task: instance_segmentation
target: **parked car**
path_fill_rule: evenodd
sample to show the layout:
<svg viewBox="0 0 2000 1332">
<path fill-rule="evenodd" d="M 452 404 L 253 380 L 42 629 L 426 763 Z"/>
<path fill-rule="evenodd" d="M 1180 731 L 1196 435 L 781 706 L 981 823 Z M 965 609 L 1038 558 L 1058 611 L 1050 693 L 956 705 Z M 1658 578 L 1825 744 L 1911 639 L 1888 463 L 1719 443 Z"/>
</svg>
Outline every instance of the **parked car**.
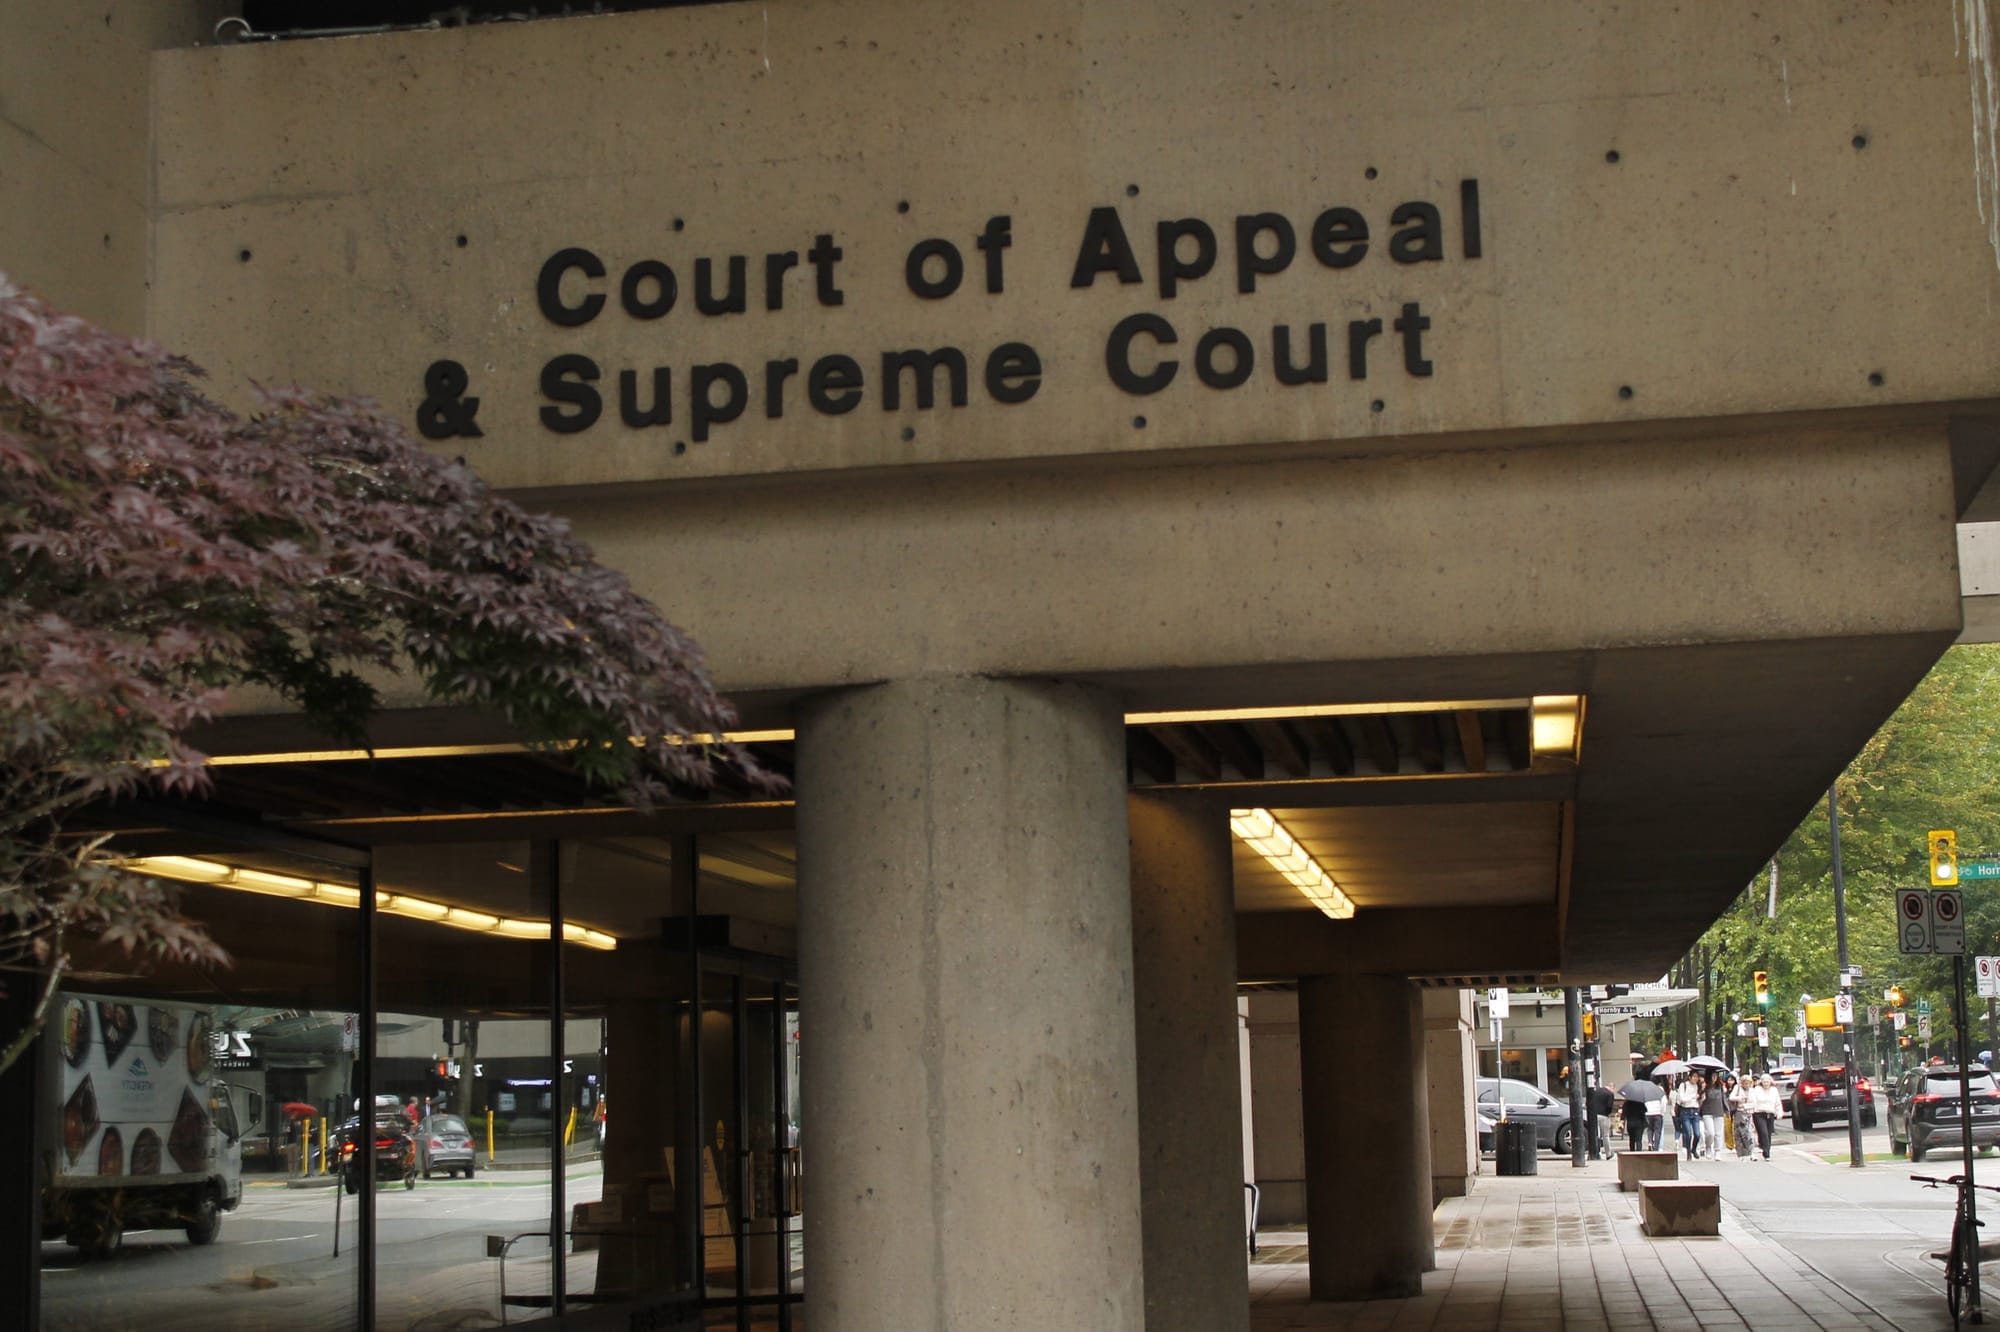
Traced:
<svg viewBox="0 0 2000 1332">
<path fill-rule="evenodd" d="M 1956 1066 L 1934 1065 L 1910 1070 L 1889 1087 L 1887 1121 L 1892 1150 L 1906 1150 L 1910 1161 L 1921 1162 L 1932 1147 L 1963 1147 L 1966 1126 L 1962 1115 L 1960 1069 Z M 2000 1142 L 2000 1087 L 1991 1071 L 1975 1065 L 1969 1077 L 1973 1105 L 1972 1142 L 1983 1154 Z"/>
<path fill-rule="evenodd" d="M 475 1146 L 473 1138 L 463 1119 L 453 1114 L 433 1114 L 422 1121 L 418 1127 L 416 1141 L 419 1168 L 424 1179 L 430 1179 L 434 1172 L 442 1171 L 451 1178 L 461 1173 L 469 1179 L 475 1175 Z"/>
<path fill-rule="evenodd" d="M 374 1123 L 374 1171 L 377 1182 L 401 1180 L 406 1189 L 415 1189 L 417 1175 L 416 1145 L 405 1119 L 397 1112 L 392 1116 L 378 1115 Z M 345 1121 L 339 1128 L 337 1155 L 344 1185 L 349 1194 L 357 1193 L 361 1182 L 360 1123 L 358 1116 Z"/>
<path fill-rule="evenodd" d="M 1793 1127 L 1800 1131 L 1810 1131 L 1817 1123 L 1838 1121 L 1845 1124 L 1848 1113 L 1848 1076 L 1846 1067 L 1835 1065 L 1803 1070 L 1799 1075 L 1789 1103 Z M 1859 1101 L 1861 1122 L 1864 1127 L 1874 1127 L 1877 1122 L 1872 1085 L 1865 1076 L 1857 1075 L 1855 1081 Z"/>
<path fill-rule="evenodd" d="M 1476 1084 L 1476 1111 L 1483 1118 L 1497 1118 L 1503 1104 L 1508 1119 L 1524 1119 L 1534 1123 L 1538 1147 L 1562 1155 L 1571 1151 L 1571 1127 L 1568 1102 L 1551 1098 L 1529 1083 L 1516 1079 L 1479 1078 Z M 1481 1150 L 1492 1150 L 1494 1138 L 1482 1123 L 1480 1135 Z"/>
</svg>

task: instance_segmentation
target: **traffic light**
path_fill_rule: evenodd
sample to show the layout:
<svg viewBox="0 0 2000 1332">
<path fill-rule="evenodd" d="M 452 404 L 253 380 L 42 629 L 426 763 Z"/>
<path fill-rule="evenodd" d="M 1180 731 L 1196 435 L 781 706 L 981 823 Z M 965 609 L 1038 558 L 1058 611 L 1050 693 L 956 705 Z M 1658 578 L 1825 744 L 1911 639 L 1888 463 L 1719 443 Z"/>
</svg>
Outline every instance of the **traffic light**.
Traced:
<svg viewBox="0 0 2000 1332">
<path fill-rule="evenodd" d="M 1892 984 L 1885 992 L 1885 999 L 1893 1006 L 1897 1008 L 1903 1007 L 1906 1001 L 1906 995 L 1902 987 L 1898 984 Z"/>
<path fill-rule="evenodd" d="M 1959 884 L 1955 830 L 1931 830 L 1928 835 L 1930 879 L 1931 885 L 1950 887 Z"/>
<path fill-rule="evenodd" d="M 1762 970 L 1753 972 L 1753 979 L 1756 1002 L 1760 1009 L 1768 1009 L 1771 1003 L 1768 973 Z"/>
</svg>

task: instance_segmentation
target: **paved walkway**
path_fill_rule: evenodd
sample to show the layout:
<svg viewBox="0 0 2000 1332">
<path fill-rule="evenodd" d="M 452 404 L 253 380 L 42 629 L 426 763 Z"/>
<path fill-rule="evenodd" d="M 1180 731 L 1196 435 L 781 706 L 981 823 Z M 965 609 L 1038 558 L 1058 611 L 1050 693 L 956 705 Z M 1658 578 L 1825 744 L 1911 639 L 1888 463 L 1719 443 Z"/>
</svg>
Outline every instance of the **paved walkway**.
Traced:
<svg viewBox="0 0 2000 1332">
<path fill-rule="evenodd" d="M 1305 1239 L 1303 1231 L 1265 1231 L 1250 1270 L 1253 1332 L 1299 1328 L 1388 1329 L 1510 1330 L 1741 1329 L 1769 1332 L 1815 1329 L 1899 1329 L 1910 1332 L 1950 1326 L 1941 1293 L 1922 1270 L 1891 1273 L 1893 1280 L 1843 1281 L 1838 1264 L 1812 1263 L 1758 1229 L 1725 1193 L 1720 1237 L 1651 1240 L 1638 1227 L 1637 1196 L 1618 1192 L 1613 1163 L 1594 1163 L 1581 1169 L 1545 1158 L 1536 1177 L 1481 1176 L 1470 1197 L 1447 1200 L 1436 1212 L 1437 1269 L 1426 1276 L 1421 1297 L 1348 1304 L 1308 1303 Z M 1744 1171 L 1834 1169 L 1797 1162 L 1697 1164 L 1683 1174 Z"/>
</svg>

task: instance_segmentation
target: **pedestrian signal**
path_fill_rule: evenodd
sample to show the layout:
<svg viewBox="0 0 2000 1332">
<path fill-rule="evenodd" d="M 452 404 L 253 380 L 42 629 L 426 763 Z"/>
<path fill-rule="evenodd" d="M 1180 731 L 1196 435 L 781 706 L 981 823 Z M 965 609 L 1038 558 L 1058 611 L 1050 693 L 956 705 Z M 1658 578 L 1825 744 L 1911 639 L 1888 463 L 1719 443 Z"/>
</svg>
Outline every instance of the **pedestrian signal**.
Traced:
<svg viewBox="0 0 2000 1332">
<path fill-rule="evenodd" d="M 1753 973 L 1753 978 L 1756 1002 L 1760 1009 L 1767 1009 L 1771 1002 L 1768 973 L 1759 969 Z"/>
<path fill-rule="evenodd" d="M 1933 886 L 1956 886 L 1959 882 L 1955 830 L 1933 830 L 1928 833 L 1930 881 Z"/>
<path fill-rule="evenodd" d="M 1585 1012 L 1582 1016 L 1582 1030 L 1583 1038 L 1587 1041 L 1594 1041 L 1597 1037 L 1597 1022 L 1594 1012 Z"/>
</svg>

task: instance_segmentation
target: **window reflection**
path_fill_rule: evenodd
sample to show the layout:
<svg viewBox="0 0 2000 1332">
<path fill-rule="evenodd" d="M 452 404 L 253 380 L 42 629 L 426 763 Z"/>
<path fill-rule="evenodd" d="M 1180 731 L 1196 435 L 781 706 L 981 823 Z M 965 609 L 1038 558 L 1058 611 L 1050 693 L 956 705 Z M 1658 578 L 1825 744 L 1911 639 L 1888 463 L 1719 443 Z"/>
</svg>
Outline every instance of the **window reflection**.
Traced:
<svg viewBox="0 0 2000 1332">
<path fill-rule="evenodd" d="M 319 1144 L 327 1126 L 353 1101 L 362 982 L 358 910 L 198 885 L 185 890 L 183 905 L 235 959 L 225 970 L 170 965 L 142 975 L 120 951 L 83 951 L 40 1048 L 37 1148 L 43 1234 L 40 1324 L 49 1329 L 263 1326 L 274 1320 L 336 1329 L 356 1326 L 357 1258 L 352 1209 L 338 1216 Z M 237 862 L 354 886 L 353 870 L 267 857 L 247 858 L 238 851 Z"/>
</svg>

